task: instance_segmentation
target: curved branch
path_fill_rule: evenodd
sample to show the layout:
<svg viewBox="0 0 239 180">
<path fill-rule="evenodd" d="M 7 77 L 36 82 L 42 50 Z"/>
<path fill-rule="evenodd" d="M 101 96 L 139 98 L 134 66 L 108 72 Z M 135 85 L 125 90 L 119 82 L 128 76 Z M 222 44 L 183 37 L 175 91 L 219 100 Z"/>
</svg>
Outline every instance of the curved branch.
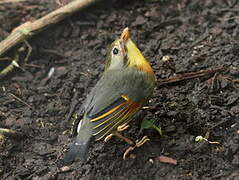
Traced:
<svg viewBox="0 0 239 180">
<path fill-rule="evenodd" d="M 76 12 L 100 0 L 74 0 L 68 4 L 54 11 L 39 19 L 32 22 L 27 22 L 21 25 L 14 29 L 10 35 L 0 43 L 0 57 L 5 53 L 18 44 L 37 33 L 49 27 L 50 26 L 55 24 Z"/>
</svg>

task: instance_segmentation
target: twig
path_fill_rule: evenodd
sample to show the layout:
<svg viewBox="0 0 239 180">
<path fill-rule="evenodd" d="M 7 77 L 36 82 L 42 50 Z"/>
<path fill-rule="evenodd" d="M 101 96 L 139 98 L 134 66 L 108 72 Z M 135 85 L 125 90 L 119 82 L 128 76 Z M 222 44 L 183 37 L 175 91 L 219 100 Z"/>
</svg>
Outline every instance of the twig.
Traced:
<svg viewBox="0 0 239 180">
<path fill-rule="evenodd" d="M 24 42 L 28 49 L 27 55 L 26 56 L 24 60 L 24 62 L 27 62 L 28 61 L 30 56 L 32 52 L 32 46 L 25 40 Z"/>
<path fill-rule="evenodd" d="M 205 70 L 197 72 L 191 72 L 176 76 L 176 77 L 169 78 L 165 79 L 161 79 L 159 83 L 159 87 L 160 86 L 167 84 L 173 83 L 186 80 L 189 79 L 191 79 L 201 77 L 217 72 L 225 70 L 225 67 L 221 67 L 219 68 L 218 68 L 210 70 Z"/>
<path fill-rule="evenodd" d="M 10 95 L 16 99 L 21 102 L 25 105 L 29 107 L 30 109 L 34 109 L 34 108 L 25 102 L 15 95 L 11 93 L 9 93 Z"/>
<path fill-rule="evenodd" d="M 198 39 L 193 43 L 191 43 L 193 44 L 189 47 L 192 48 L 206 39 L 209 35 L 208 29 L 206 29 L 206 32 L 202 35 L 203 36 Z"/>
<path fill-rule="evenodd" d="M 8 57 L 2 57 L 4 58 L 0 58 L 0 61 L 11 61 L 12 59 Z"/>
<path fill-rule="evenodd" d="M 15 54 L 15 55 L 14 59 L 8 58 L 9 57 L 0 58 L 0 61 L 11 61 L 11 63 L 4 68 L 3 69 L 2 71 L 0 68 L 0 78 L 12 71 L 15 68 L 13 67 L 17 67 L 24 71 L 24 69 L 20 67 L 19 63 L 18 65 L 19 58 L 19 54 L 17 53 L 21 53 L 20 52 L 25 50 L 25 48 L 21 48 L 23 47 L 19 48 Z M 24 42 L 26 46 L 28 49 L 28 51 L 26 57 L 24 58 L 24 62 L 27 62 L 32 52 L 32 48 L 30 44 L 25 40 L 24 41 Z"/>
<path fill-rule="evenodd" d="M 20 3 L 18 2 L 28 1 L 26 0 L 0 0 L 0 4 L 14 3 Z"/>
<path fill-rule="evenodd" d="M 67 17 L 71 15 L 79 10 L 84 8 L 100 0 L 74 0 L 68 4 L 54 11 L 39 19 L 32 22 L 29 21 L 21 25 L 14 29 L 10 35 L 0 43 L 0 57 L 5 53 L 18 44 L 22 42 L 28 38 L 31 37 L 37 33 L 47 28 L 51 25 L 53 25 L 57 23 Z"/>
<path fill-rule="evenodd" d="M 218 127 L 219 126 L 223 124 L 228 122 L 229 121 L 231 120 L 229 119 L 225 119 L 227 120 L 222 120 L 211 127 L 208 129 L 211 131 Z"/>
<path fill-rule="evenodd" d="M 236 80 L 232 80 L 232 84 L 234 88 L 239 90 L 239 80 L 237 78 Z"/>
<path fill-rule="evenodd" d="M 9 137 L 16 138 L 20 138 L 24 135 L 20 133 L 10 129 L 4 128 L 0 128 L 0 135 L 4 137 L 4 136 Z"/>
<path fill-rule="evenodd" d="M 178 25 L 184 24 L 183 23 L 183 21 L 179 19 L 170 19 L 165 21 L 164 21 L 155 26 L 153 29 L 156 30 L 167 27 L 168 26 L 177 24 Z"/>
<path fill-rule="evenodd" d="M 9 57 L 0 58 L 0 61 L 10 61 L 12 62 L 8 65 L 2 70 L 0 68 L 0 78 L 4 76 L 13 70 L 16 65 L 18 66 L 18 65 L 17 61 L 19 60 L 17 54 L 14 59 L 8 58 Z"/>
</svg>

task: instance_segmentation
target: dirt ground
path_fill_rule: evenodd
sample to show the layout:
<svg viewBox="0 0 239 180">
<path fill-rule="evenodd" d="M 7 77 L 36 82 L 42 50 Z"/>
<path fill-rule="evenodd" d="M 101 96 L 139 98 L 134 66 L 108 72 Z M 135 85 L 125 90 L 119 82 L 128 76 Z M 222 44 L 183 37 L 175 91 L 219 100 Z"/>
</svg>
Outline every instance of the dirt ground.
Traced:
<svg viewBox="0 0 239 180">
<path fill-rule="evenodd" d="M 0 147 L 0 179 L 4 180 L 23 179 L 45 180 L 50 179 L 120 179 L 118 180 L 161 179 L 169 180 L 176 179 L 230 179 L 239 180 L 239 174 L 239 41 L 239 2 L 235 0 L 179 0 L 129 1 L 119 1 L 116 0 L 98 4 L 73 16 L 35 36 L 28 41 L 33 48 L 29 61 L 20 63 L 23 70 L 18 69 L 0 81 L 0 127 L 10 128 L 26 134 L 26 137 L 14 139 L 9 137 Z M 71 110 L 76 114 L 83 100 L 99 78 L 103 70 L 106 51 L 107 46 L 117 37 L 127 25 L 130 29 L 132 38 L 152 65 L 154 69 L 158 80 L 156 89 L 147 109 L 143 110 L 144 118 L 157 120 L 157 124 L 161 126 L 164 134 L 162 138 L 156 131 L 149 129 L 140 131 L 141 116 L 137 118 L 123 134 L 135 140 L 145 135 L 149 136 L 151 141 L 134 151 L 135 159 L 122 160 L 122 155 L 129 146 L 119 139 L 115 138 L 106 143 L 101 141 L 93 143 L 90 149 L 89 157 L 85 163 L 78 161 L 63 168 L 62 158 L 71 140 L 70 130 L 73 117 L 69 116 Z M 29 0 L 25 2 L 5 4 L 0 4 L 0 40 L 4 39 L 13 28 L 26 21 L 38 18 L 59 7 L 55 1 L 43 0 L 39 1 Z M 189 72 L 214 69 L 225 66 L 224 70 L 201 77 L 164 85 L 160 85 L 161 80 Z M 163 163 L 159 161 L 160 154 L 177 160 L 177 165 Z M 199 135 L 205 137 L 210 141 L 216 141 L 221 144 L 213 144 L 208 142 L 196 143 L 194 138 Z M 6 56 L 13 57 L 16 51 L 11 51 Z M 1 61 L 0 68 L 4 67 L 8 62 Z M 47 79 L 49 72 L 56 69 L 51 77 Z M 24 59 L 26 52 L 20 52 L 20 57 Z"/>
</svg>

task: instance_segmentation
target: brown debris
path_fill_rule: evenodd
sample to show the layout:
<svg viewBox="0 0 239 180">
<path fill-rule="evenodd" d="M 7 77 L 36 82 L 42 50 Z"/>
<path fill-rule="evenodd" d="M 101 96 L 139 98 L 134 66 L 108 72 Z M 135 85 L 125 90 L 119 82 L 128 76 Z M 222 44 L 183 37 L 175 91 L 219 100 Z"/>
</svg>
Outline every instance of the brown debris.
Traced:
<svg viewBox="0 0 239 180">
<path fill-rule="evenodd" d="M 157 158 L 160 162 L 165 163 L 176 165 L 177 165 L 177 160 L 167 156 L 162 155 Z"/>
<path fill-rule="evenodd" d="M 182 74 L 175 77 L 173 77 L 165 79 L 159 80 L 160 82 L 159 81 L 159 86 L 161 86 L 167 84 L 173 83 L 186 80 L 190 79 L 197 78 L 212 74 L 218 72 L 223 71 L 227 68 L 223 67 L 220 67 L 215 69 L 209 70 L 204 70 L 197 72 L 191 72 Z"/>
</svg>

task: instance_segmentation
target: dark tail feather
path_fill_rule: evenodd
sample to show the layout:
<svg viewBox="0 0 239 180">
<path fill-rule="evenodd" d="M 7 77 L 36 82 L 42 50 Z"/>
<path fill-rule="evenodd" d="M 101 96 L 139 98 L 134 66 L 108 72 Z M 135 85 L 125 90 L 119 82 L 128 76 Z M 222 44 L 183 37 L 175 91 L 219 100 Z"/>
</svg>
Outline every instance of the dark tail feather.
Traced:
<svg viewBox="0 0 239 180">
<path fill-rule="evenodd" d="M 70 147 L 69 151 L 67 153 L 64 158 L 64 162 L 67 163 L 73 162 L 74 161 L 76 157 L 80 157 L 78 158 L 82 161 L 85 161 L 87 157 L 89 149 L 90 139 L 84 142 L 78 140 L 77 136 L 73 143 Z"/>
</svg>

